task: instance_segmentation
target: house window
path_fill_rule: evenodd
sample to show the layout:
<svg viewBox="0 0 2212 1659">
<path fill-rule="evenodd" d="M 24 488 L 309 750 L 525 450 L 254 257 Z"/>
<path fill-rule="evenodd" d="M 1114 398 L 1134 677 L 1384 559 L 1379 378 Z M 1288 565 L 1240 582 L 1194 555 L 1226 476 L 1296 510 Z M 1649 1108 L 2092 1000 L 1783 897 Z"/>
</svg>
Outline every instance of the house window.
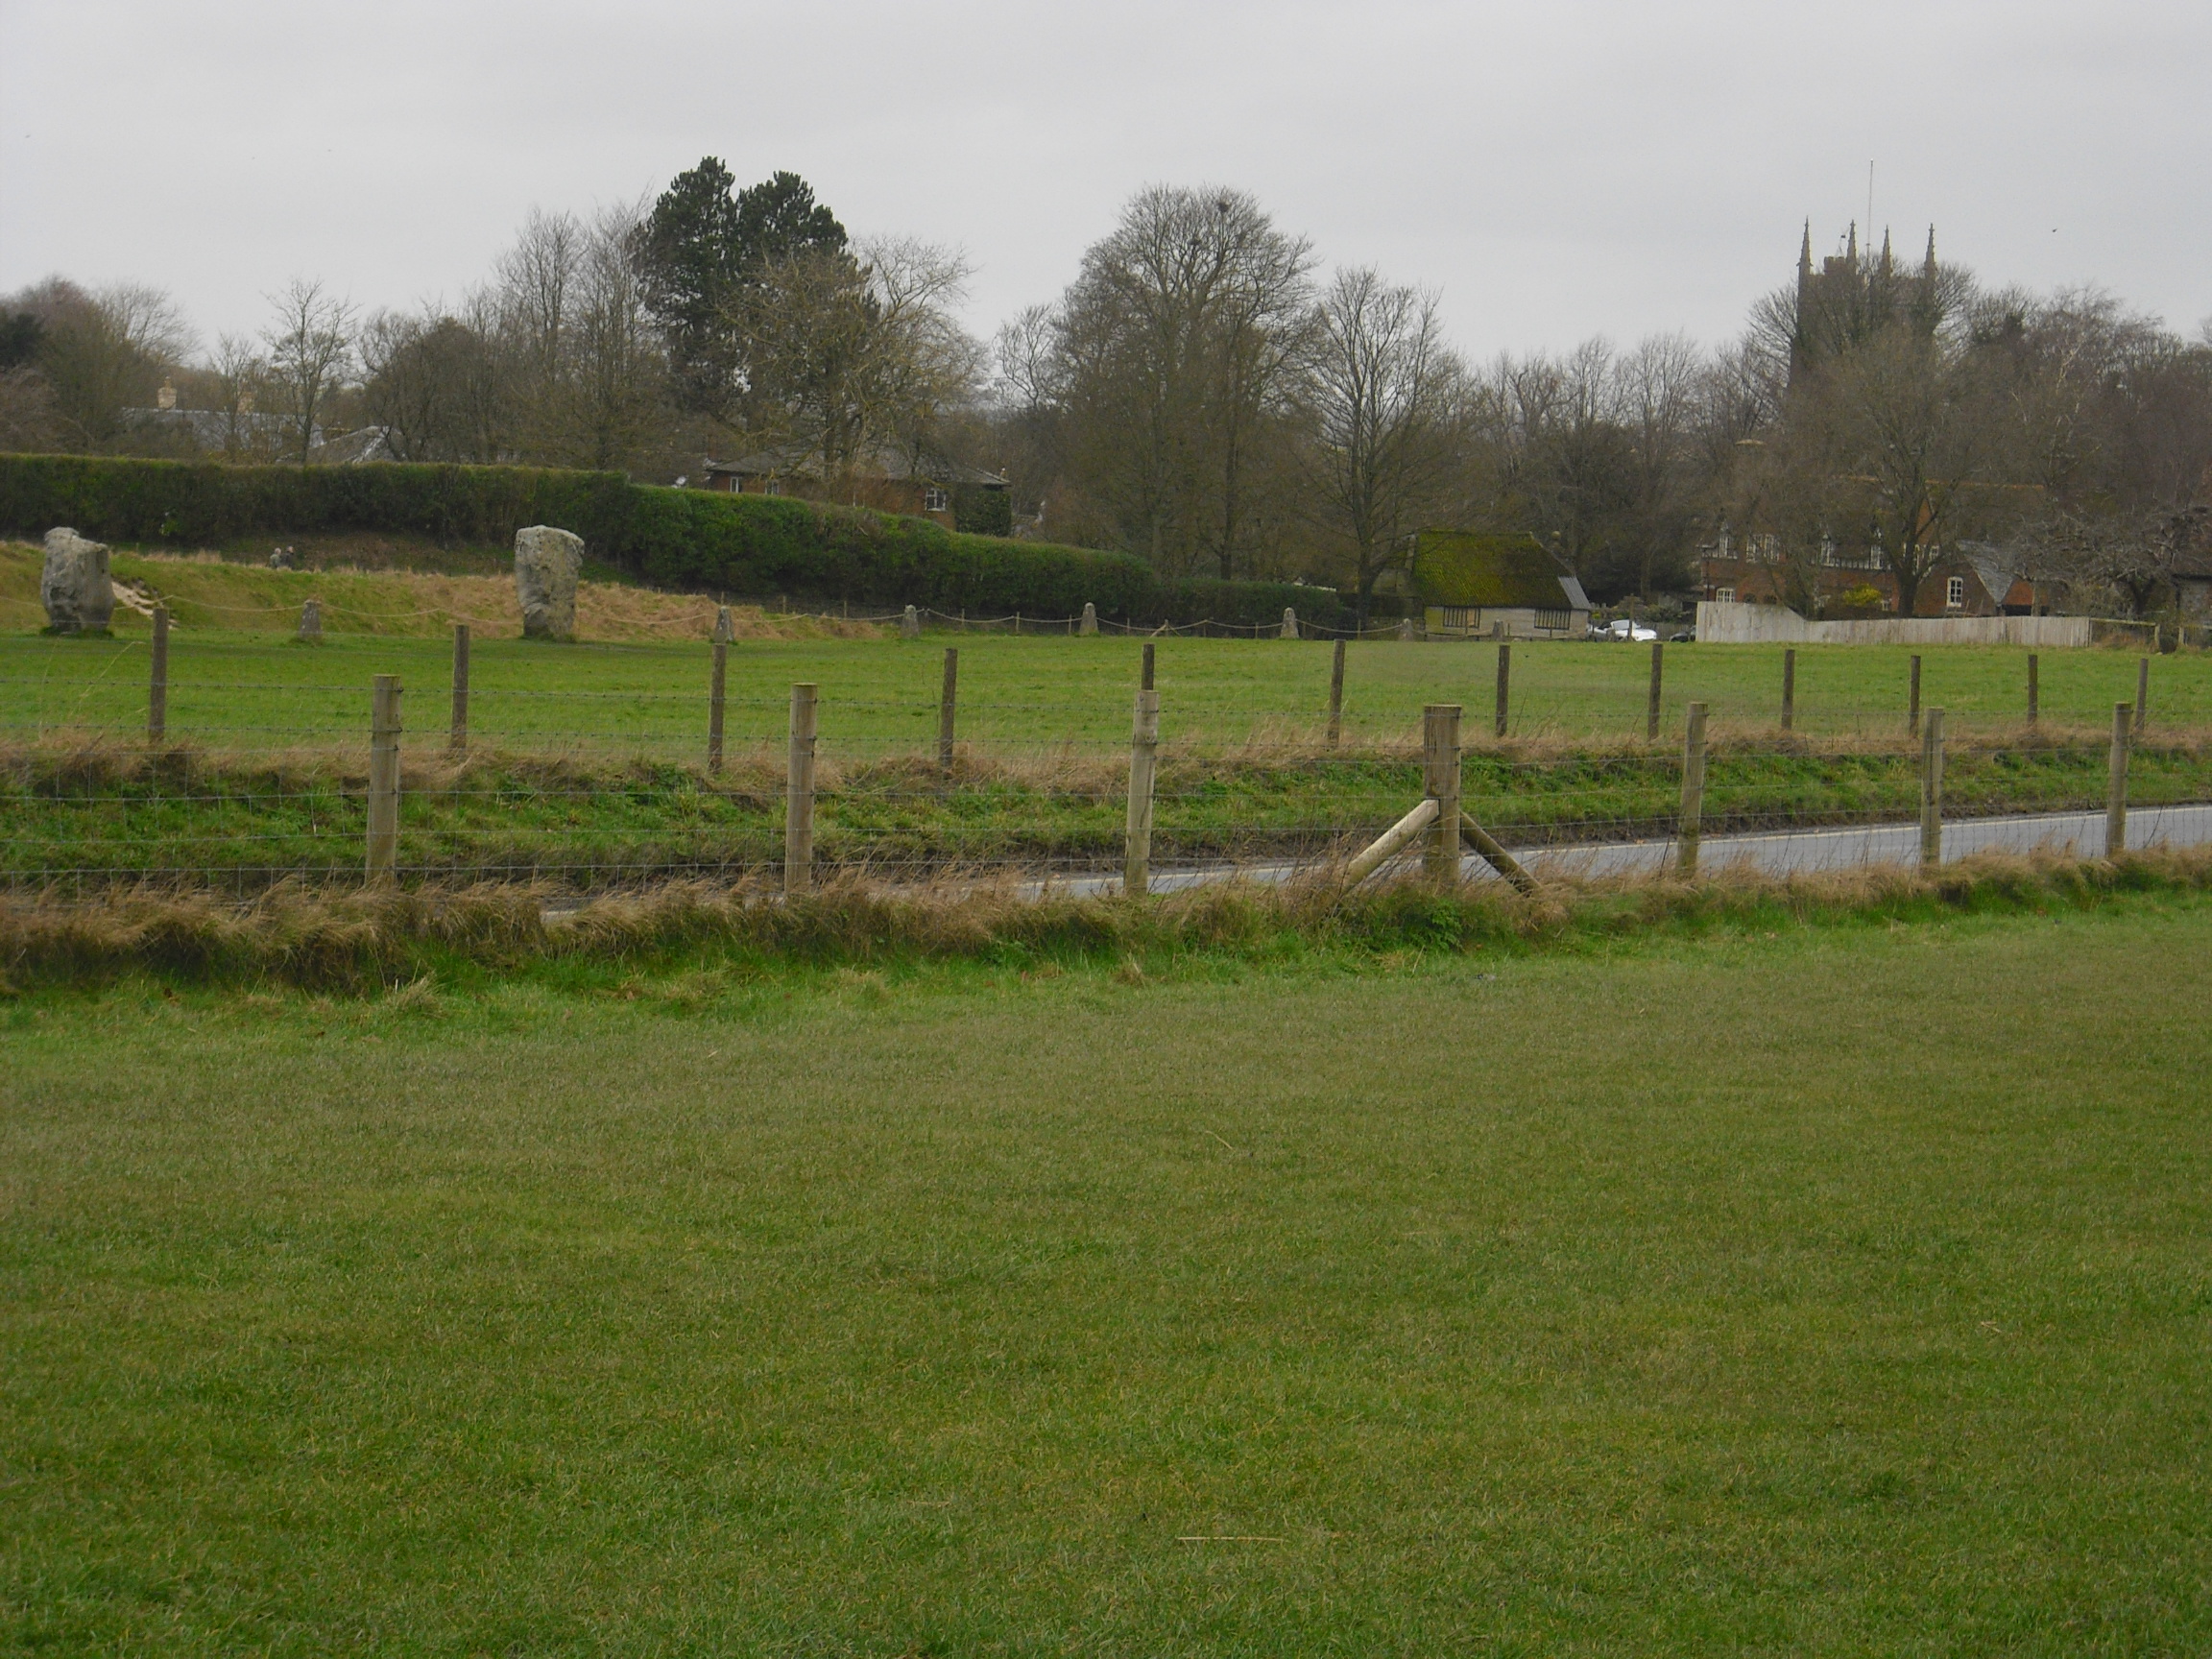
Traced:
<svg viewBox="0 0 2212 1659">
<path fill-rule="evenodd" d="M 1733 603 L 1736 598 L 1736 590 L 1734 587 L 1717 587 L 1714 590 L 1715 601 L 1722 603 Z"/>
<path fill-rule="evenodd" d="M 930 485 L 926 488 L 924 497 L 925 512 L 941 512 L 949 510 L 950 505 L 950 492 L 940 486 Z"/>
<path fill-rule="evenodd" d="M 1953 576 L 1947 579 L 1946 589 L 1946 604 L 1948 609 L 1962 609 L 1965 602 L 1965 582 L 1963 576 Z"/>
</svg>

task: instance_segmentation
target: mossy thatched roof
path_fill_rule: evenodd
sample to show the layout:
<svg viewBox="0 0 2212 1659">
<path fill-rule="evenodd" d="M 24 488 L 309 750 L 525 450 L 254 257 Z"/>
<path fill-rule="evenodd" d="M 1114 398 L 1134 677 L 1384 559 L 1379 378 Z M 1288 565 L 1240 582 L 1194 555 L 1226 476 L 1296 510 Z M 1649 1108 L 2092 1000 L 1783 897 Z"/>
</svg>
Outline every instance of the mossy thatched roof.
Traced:
<svg viewBox="0 0 2212 1659">
<path fill-rule="evenodd" d="M 1414 561 L 1414 584 L 1425 604 L 1448 607 L 1486 608 L 1587 609 L 1588 602 L 1575 578 L 1564 573 L 1532 535 L 1456 530 L 1427 530 L 1418 534 Z"/>
</svg>

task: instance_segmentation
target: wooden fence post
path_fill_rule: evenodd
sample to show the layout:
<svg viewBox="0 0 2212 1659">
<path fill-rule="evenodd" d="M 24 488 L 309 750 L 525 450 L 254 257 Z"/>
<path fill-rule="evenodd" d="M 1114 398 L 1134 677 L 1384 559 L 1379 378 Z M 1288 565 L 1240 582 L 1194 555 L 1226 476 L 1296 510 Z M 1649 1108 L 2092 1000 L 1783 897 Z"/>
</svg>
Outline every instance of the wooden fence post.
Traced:
<svg viewBox="0 0 2212 1659">
<path fill-rule="evenodd" d="M 1160 701 L 1157 689 L 1140 688 L 1135 697 L 1125 839 L 1124 894 L 1142 897 L 1149 892 L 1149 856 L 1153 819 Z"/>
<path fill-rule="evenodd" d="M 2137 688 L 2133 713 L 2134 729 L 2137 733 L 2142 733 L 2147 722 L 2151 660 L 2147 656 L 2139 661 Z"/>
<path fill-rule="evenodd" d="M 1460 834 L 1461 759 L 1459 726 L 1463 710 L 1460 705 L 1429 705 L 1424 709 L 1424 794 L 1438 803 L 1438 813 L 1428 857 L 1428 873 L 1431 879 L 1455 886 L 1459 879 L 1461 856 Z"/>
<path fill-rule="evenodd" d="M 390 880 L 396 877 L 399 782 L 399 757 L 401 685 L 397 675 L 376 675 L 373 681 L 367 825 L 366 874 L 370 883 Z"/>
<path fill-rule="evenodd" d="M 1660 731 L 1663 681 L 1663 641 L 1654 640 L 1651 650 L 1647 709 L 1647 741 L 1655 741 Z"/>
<path fill-rule="evenodd" d="M 1696 875 L 1700 845 L 1702 805 L 1706 773 L 1706 733 L 1707 705 L 1694 702 L 1688 708 L 1677 838 L 1676 873 L 1686 878 Z"/>
<path fill-rule="evenodd" d="M 724 762 L 726 709 L 726 686 L 728 644 L 717 637 L 711 647 L 708 749 L 708 767 L 710 773 L 722 770 Z"/>
<path fill-rule="evenodd" d="M 1502 740 L 1506 734 L 1508 723 L 1510 666 L 1510 644 L 1501 642 L 1498 647 L 1496 673 L 1494 728 L 1496 736 Z"/>
<path fill-rule="evenodd" d="M 1922 733 L 1921 798 L 1921 865 L 1932 870 L 1940 864 L 1942 837 L 1943 741 L 1943 709 L 1933 708 L 1926 711 Z"/>
<path fill-rule="evenodd" d="M 1342 700 L 1346 657 L 1346 641 L 1340 638 L 1334 641 L 1329 697 L 1327 742 L 1330 748 L 1337 748 L 1340 738 Z"/>
<path fill-rule="evenodd" d="M 2039 660 L 2036 654 L 2031 653 L 2027 660 L 2027 719 L 2030 726 L 2035 726 L 2039 719 Z"/>
<path fill-rule="evenodd" d="M 1791 732 L 1793 727 L 1794 704 L 1794 690 L 1796 661 L 1794 648 L 1785 650 L 1780 727 L 1783 732 Z"/>
<path fill-rule="evenodd" d="M 148 741 L 156 744 L 165 737 L 168 681 L 169 616 L 165 604 L 157 603 L 154 607 L 148 718 Z"/>
<path fill-rule="evenodd" d="M 1150 690 L 1155 687 L 1155 645 L 1148 640 L 1142 645 L 1141 678 L 1141 689 Z"/>
<path fill-rule="evenodd" d="M 783 890 L 787 896 L 810 890 L 814 826 L 817 717 L 817 685 L 809 684 L 795 684 L 791 686 Z"/>
<path fill-rule="evenodd" d="M 2126 851 L 2128 756 L 2130 735 L 2130 709 L 2123 702 L 2115 705 L 2108 760 L 2108 793 L 2105 838 L 2105 857 L 2115 858 Z"/>
<path fill-rule="evenodd" d="M 1920 655 L 1912 655 L 1910 661 L 1909 733 L 1919 734 L 1921 728 L 1921 688 L 1922 667 Z"/>
<path fill-rule="evenodd" d="M 469 624 L 454 624 L 451 685 L 449 750 L 456 755 L 464 753 L 469 744 L 470 651 L 471 637 Z"/>
<path fill-rule="evenodd" d="M 938 741 L 938 762 L 941 771 L 950 772 L 953 764 L 956 720 L 958 652 L 957 647 L 947 647 L 944 654 L 942 676 Z"/>
</svg>

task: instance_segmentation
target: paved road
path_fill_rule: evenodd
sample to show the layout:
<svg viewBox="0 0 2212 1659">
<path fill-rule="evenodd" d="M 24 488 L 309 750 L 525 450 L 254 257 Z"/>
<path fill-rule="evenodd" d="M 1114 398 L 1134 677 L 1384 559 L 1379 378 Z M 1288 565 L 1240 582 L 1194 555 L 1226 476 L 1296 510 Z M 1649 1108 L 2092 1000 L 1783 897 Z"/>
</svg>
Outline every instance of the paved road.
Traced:
<svg viewBox="0 0 2212 1659">
<path fill-rule="evenodd" d="M 1919 827 L 1914 823 L 1817 828 L 1795 832 L 1709 836 L 1701 843 L 1700 867 L 1709 874 L 1736 865 L 1773 875 L 1840 870 L 1880 863 L 1912 863 L 1919 857 Z M 1984 852 L 2032 853 L 2039 850 L 2100 856 L 2104 849 L 2105 814 L 2094 811 L 1952 820 L 1944 826 L 1943 857 L 1948 862 Z M 1671 865 L 1675 846 L 1671 838 L 1514 851 L 1516 856 L 1532 874 L 1586 877 L 1656 873 Z M 2131 808 L 2127 826 L 2129 850 L 2212 843 L 2212 804 Z M 1276 861 L 1258 864 L 1155 870 L 1153 891 L 1168 893 L 1235 878 L 1278 883 L 1314 866 L 1310 862 Z M 1034 885 L 1026 891 L 1088 897 L 1118 892 L 1118 876 L 1070 878 Z M 1468 879 L 1498 878 L 1487 863 L 1469 854 L 1464 870 Z M 1413 868 L 1420 861 L 1417 852 L 1393 862 L 1390 871 Z"/>
</svg>

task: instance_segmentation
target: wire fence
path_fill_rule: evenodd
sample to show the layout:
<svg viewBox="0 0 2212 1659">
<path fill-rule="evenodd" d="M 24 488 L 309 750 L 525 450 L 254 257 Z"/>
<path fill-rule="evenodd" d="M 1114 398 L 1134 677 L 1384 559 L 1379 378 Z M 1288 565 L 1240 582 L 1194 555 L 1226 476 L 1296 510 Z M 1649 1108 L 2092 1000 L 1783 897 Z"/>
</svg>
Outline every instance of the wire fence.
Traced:
<svg viewBox="0 0 2212 1659">
<path fill-rule="evenodd" d="M 228 677 L 171 678 L 143 652 L 116 652 L 75 679 L 0 672 L 0 885 L 16 892 L 80 892 L 154 879 L 252 892 L 278 881 L 359 882 L 370 864 L 372 686 L 311 672 L 316 660 L 268 646 L 228 654 Z M 451 685 L 417 689 L 394 729 L 398 781 L 388 870 L 399 880 L 533 881 L 586 892 L 683 879 L 762 882 L 788 869 L 793 847 L 792 697 L 761 687 L 471 684 L 462 654 Z M 806 866 L 897 882 L 936 879 L 1108 882 L 1131 858 L 1132 687 L 1075 684 L 962 697 L 953 679 L 908 671 L 909 694 L 847 695 L 820 686 L 808 760 Z M 1371 842 L 1431 786 L 1430 756 L 1404 694 L 1345 685 L 1341 652 L 1325 694 L 1301 707 L 1216 682 L 1217 702 L 1166 687 L 1145 833 L 1149 862 L 1166 877 L 1233 869 L 1273 878 L 1339 860 Z M 1618 735 L 1603 742 L 1559 735 L 1547 717 L 1544 687 L 1515 686 L 1503 650 L 1487 707 L 1466 700 L 1455 761 L 1464 811 L 1501 845 L 1533 854 L 1643 858 L 1682 839 L 1689 705 L 1657 689 L 1607 713 Z M 1787 689 L 1780 705 L 1705 722 L 1697 828 L 1706 838 L 1799 839 L 1774 858 L 1828 858 L 1866 831 L 1914 824 L 1924 808 L 1928 708 L 1867 709 L 1811 732 Z M 2125 800 L 2152 832 L 2195 835 L 2182 822 L 2140 817 L 2212 801 L 2212 751 L 2194 731 L 2151 729 L 2147 666 L 2132 700 L 2104 703 L 2127 738 L 2023 715 L 1946 738 L 1941 812 L 1956 820 L 2098 814 L 2111 807 L 2115 753 L 2126 750 Z M 2084 844 L 2095 826 L 2057 829 Z"/>
</svg>

